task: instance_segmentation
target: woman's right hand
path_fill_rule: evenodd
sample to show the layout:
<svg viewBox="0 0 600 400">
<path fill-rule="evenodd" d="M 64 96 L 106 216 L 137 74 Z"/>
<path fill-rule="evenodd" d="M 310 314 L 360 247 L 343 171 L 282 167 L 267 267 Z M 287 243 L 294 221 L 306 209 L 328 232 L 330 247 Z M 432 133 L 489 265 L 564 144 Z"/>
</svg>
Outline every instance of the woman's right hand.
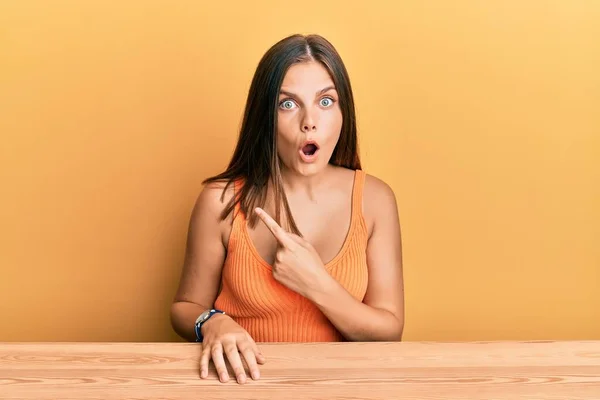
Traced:
<svg viewBox="0 0 600 400">
<path fill-rule="evenodd" d="M 255 342 L 248 332 L 239 325 L 230 317 L 224 314 L 219 314 L 211 317 L 211 320 L 205 322 L 202 327 L 203 343 L 202 342 L 203 349 L 200 364 L 200 375 L 204 380 L 208 375 L 208 368 L 211 357 L 216 368 L 220 382 L 228 382 L 229 376 L 225 363 L 224 355 L 226 355 L 229 362 L 236 376 L 237 382 L 241 384 L 246 383 L 246 373 L 241 359 L 240 354 L 244 357 L 252 379 L 257 380 L 260 376 L 259 370 L 257 364 L 264 364 L 265 359 Z"/>
</svg>

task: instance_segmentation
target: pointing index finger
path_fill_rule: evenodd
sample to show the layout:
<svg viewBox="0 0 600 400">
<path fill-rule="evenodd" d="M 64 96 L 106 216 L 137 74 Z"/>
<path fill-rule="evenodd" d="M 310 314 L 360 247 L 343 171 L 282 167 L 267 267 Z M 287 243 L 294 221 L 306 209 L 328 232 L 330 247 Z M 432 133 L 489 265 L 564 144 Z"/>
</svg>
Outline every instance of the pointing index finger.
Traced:
<svg viewBox="0 0 600 400">
<path fill-rule="evenodd" d="M 268 214 L 264 210 L 259 207 L 256 207 L 255 211 L 259 217 L 265 224 L 280 244 L 287 247 L 293 246 L 296 243 L 289 236 L 285 230 Z"/>
</svg>

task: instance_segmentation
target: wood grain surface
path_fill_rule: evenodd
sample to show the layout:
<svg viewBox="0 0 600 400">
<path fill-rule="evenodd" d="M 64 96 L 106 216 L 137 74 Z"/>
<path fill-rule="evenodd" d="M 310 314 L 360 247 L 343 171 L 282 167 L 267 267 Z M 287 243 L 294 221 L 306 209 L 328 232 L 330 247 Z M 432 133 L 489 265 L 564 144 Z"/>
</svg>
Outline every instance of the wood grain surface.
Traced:
<svg viewBox="0 0 600 400">
<path fill-rule="evenodd" d="M 414 342 L 390 343 L 263 344 L 259 344 L 268 361 L 261 368 L 261 379 L 240 385 L 233 380 L 223 384 L 218 381 L 212 363 L 209 378 L 204 380 L 199 378 L 199 359 L 201 346 L 194 343 L 0 343 L 0 399 L 100 399 L 104 400 L 121 399 L 339 399 L 563 399 L 600 399 L 600 341 L 553 342 L 537 341 L 533 342 L 491 342 L 445 343 Z"/>
</svg>

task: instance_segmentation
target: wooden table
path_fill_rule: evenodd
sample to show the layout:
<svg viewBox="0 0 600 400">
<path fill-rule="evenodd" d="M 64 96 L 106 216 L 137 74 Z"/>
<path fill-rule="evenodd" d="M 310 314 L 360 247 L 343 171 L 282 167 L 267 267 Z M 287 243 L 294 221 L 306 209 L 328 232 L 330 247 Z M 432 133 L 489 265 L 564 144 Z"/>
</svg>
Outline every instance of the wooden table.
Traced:
<svg viewBox="0 0 600 400">
<path fill-rule="evenodd" d="M 194 343 L 0 343 L 0 399 L 103 399 L 324 399 L 571 399 L 600 399 L 600 341 L 580 341 L 576 342 L 506 342 L 432 343 L 414 342 L 392 343 L 260 344 L 267 361 L 261 368 L 261 379 L 240 385 L 231 380 L 227 383 L 219 383 L 213 368 L 207 380 L 200 379 L 198 365 L 201 346 Z"/>
</svg>

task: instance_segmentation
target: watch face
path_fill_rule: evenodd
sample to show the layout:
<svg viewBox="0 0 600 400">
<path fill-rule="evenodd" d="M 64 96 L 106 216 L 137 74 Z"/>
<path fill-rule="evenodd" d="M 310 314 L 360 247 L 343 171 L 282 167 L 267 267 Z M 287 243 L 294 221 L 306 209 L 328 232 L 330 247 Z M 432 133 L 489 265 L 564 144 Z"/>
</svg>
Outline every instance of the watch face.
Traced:
<svg viewBox="0 0 600 400">
<path fill-rule="evenodd" d="M 202 322 L 207 319 L 210 314 L 210 310 L 204 312 L 197 318 L 196 323 Z"/>
</svg>

